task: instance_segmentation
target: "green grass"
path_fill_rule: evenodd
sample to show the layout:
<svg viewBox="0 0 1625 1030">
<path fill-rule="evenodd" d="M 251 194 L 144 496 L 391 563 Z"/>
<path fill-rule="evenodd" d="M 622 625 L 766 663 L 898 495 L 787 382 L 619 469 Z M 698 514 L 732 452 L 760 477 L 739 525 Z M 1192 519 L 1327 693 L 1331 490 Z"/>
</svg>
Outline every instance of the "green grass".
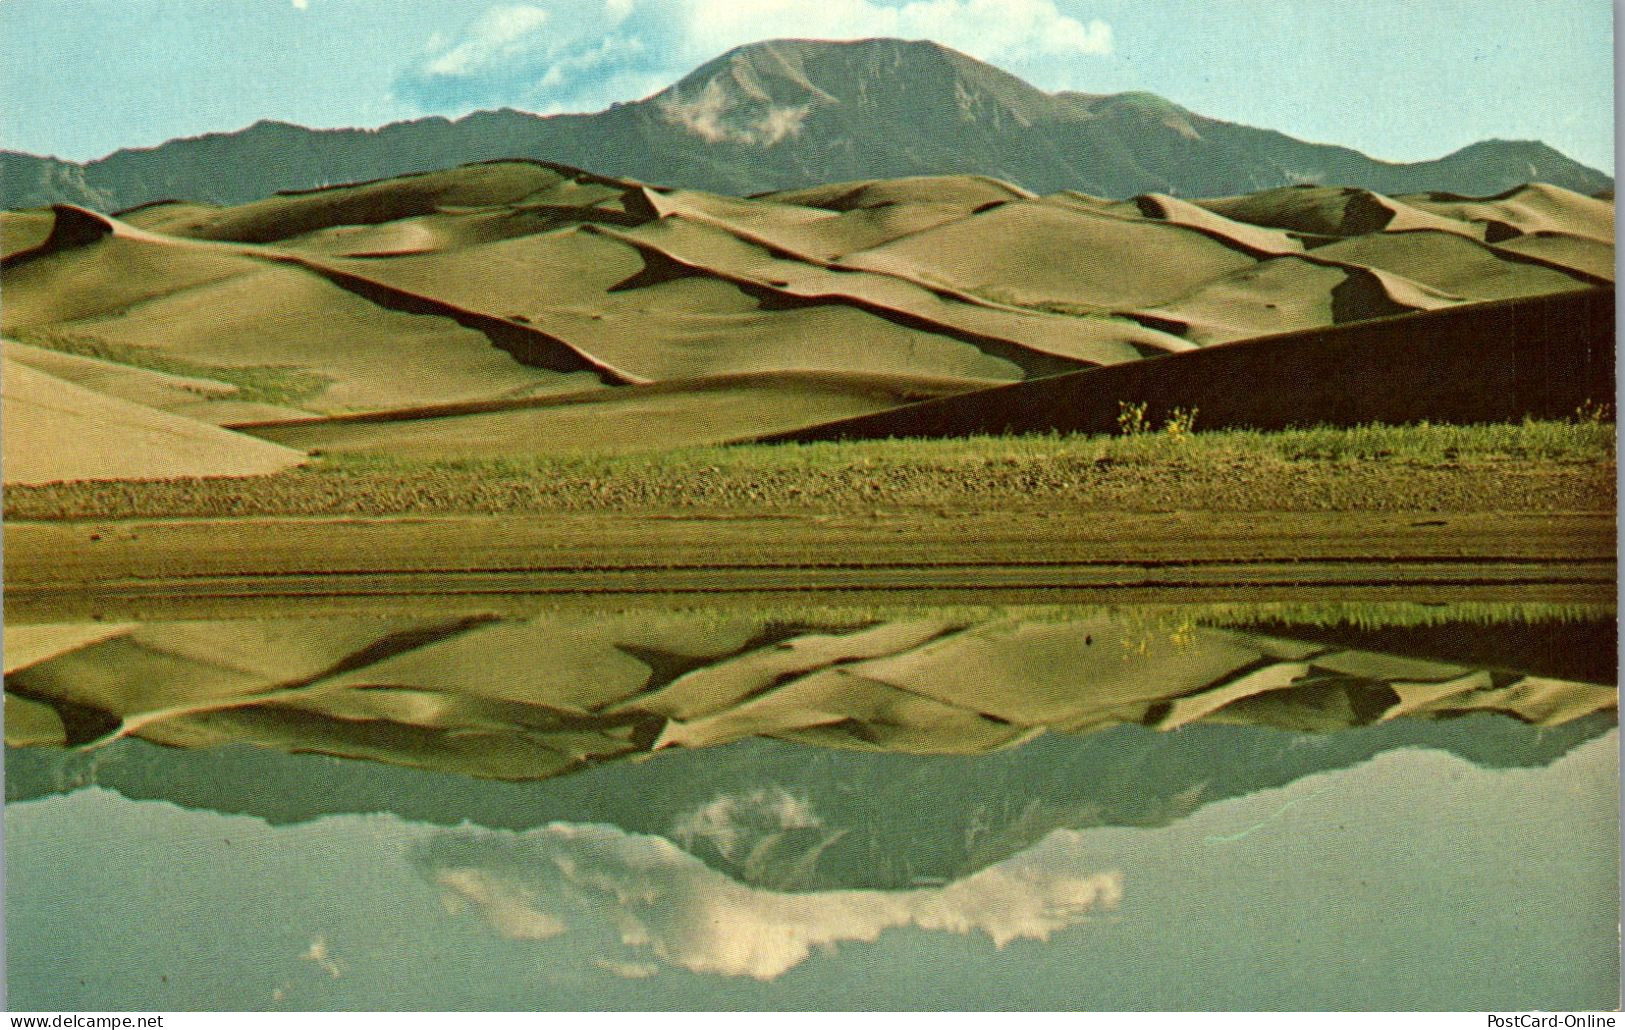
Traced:
<svg viewBox="0 0 1625 1030">
<path fill-rule="evenodd" d="M 1186 626 L 1249 627 L 1265 623 L 1326 629 L 1344 627 L 1366 630 L 1463 625 L 1473 626 L 1560 624 L 1612 621 L 1618 613 L 1612 604 L 1500 601 L 1430 603 L 1339 601 L 1300 602 L 1184 603 L 1116 605 L 1107 604 L 921 605 L 899 604 L 764 604 L 750 609 L 750 617 L 763 624 L 806 625 L 825 630 L 850 629 L 896 620 L 922 618 L 971 623 L 1008 617 L 1036 623 L 1062 623 L 1107 615 L 1158 631 Z M 731 625 L 742 617 L 737 609 L 699 605 L 663 609 L 671 619 L 698 626 Z M 624 611 L 646 614 L 645 609 L 631 608 Z"/>
<path fill-rule="evenodd" d="M 1595 463 L 1615 460 L 1615 426 L 1609 422 L 1530 420 L 1520 424 L 1323 427 L 1274 431 L 1231 430 L 1177 434 L 1156 431 L 1118 436 L 1041 435 L 719 446 L 650 453 L 603 456 L 583 454 L 513 458 L 444 459 L 428 461 L 364 455 L 331 455 L 322 462 L 336 473 L 434 468 L 506 478 L 546 476 L 595 477 L 714 475 L 785 472 L 806 474 L 853 469 L 967 469 L 1055 462 L 1115 465 L 1170 465 L 1192 469 L 1221 469 L 1236 462 L 1328 463 L 1377 461 L 1441 466 L 1473 462 L 1524 461 Z"/>
<path fill-rule="evenodd" d="M 1077 516 L 1087 512 L 1337 512 L 1370 511 L 1483 512 L 1566 512 L 1612 510 L 1616 503 L 1613 426 L 1577 420 L 1500 426 L 1426 426 L 1173 434 L 1154 431 L 1128 436 L 1028 436 L 693 448 L 660 453 L 431 460 L 349 455 L 319 458 L 311 466 L 263 477 L 135 482 L 90 482 L 7 488 L 7 519 L 370 515 L 484 513 L 707 511 L 734 513 L 919 511 Z"/>
<path fill-rule="evenodd" d="M 332 381 L 327 377 L 290 366 L 227 366 L 198 363 L 170 357 L 151 348 L 122 343 L 86 333 L 74 333 L 58 330 L 26 331 L 11 334 L 18 342 L 63 353 L 179 376 L 214 380 L 237 387 L 239 400 L 267 404 L 296 406 L 320 394 Z"/>
</svg>

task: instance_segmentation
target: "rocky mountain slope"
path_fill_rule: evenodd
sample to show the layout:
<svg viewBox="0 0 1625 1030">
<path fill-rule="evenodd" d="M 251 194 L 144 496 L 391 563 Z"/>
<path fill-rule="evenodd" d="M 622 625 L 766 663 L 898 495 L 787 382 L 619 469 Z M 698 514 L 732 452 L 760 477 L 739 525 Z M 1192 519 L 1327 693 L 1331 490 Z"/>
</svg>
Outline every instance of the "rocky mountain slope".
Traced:
<svg viewBox="0 0 1625 1030">
<path fill-rule="evenodd" d="M 545 117 L 513 110 L 479 112 L 454 121 L 436 117 L 370 129 L 317 130 L 265 121 L 239 131 L 177 140 L 146 150 L 123 150 L 85 165 L 0 151 L 0 183 L 6 208 L 23 208 L 65 201 L 108 212 L 175 197 L 219 204 L 243 203 L 286 189 L 305 189 L 509 157 L 542 159 L 672 186 L 741 195 L 843 180 L 946 174 L 996 176 L 1041 194 L 1066 188 L 1115 198 L 1153 191 L 1192 198 L 1242 193 L 1306 182 L 1363 188 L 1390 194 L 1437 190 L 1484 196 L 1537 180 L 1589 195 L 1612 188 L 1612 179 L 1538 142 L 1484 141 L 1432 162 L 1385 163 L 1351 150 L 1206 117 L 1150 94 L 1047 93 L 1007 73 L 933 42 L 873 39 L 851 42 L 776 40 L 744 46 L 718 57 L 654 96 L 596 113 Z"/>
</svg>

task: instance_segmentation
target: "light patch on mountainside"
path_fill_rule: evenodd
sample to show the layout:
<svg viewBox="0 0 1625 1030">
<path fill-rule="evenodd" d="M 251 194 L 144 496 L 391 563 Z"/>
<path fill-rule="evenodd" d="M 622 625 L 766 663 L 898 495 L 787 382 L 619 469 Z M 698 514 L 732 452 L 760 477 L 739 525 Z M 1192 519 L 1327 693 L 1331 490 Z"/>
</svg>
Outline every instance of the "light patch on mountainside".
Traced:
<svg viewBox="0 0 1625 1030">
<path fill-rule="evenodd" d="M 660 102 L 661 115 L 670 123 L 681 127 L 709 143 L 729 142 L 768 147 L 799 133 L 810 111 L 808 106 L 782 107 L 770 105 L 760 111 L 737 116 L 738 107 L 718 80 L 712 80 L 693 99 L 667 98 Z"/>
<path fill-rule="evenodd" d="M 594 965 L 624 979 L 635 980 L 646 979 L 655 975 L 659 972 L 659 967 L 652 963 L 618 962 L 599 958 L 594 961 Z"/>
<path fill-rule="evenodd" d="M 523 886 L 487 875 L 476 869 L 447 869 L 438 873 L 434 882 L 443 889 L 442 904 L 448 914 L 457 914 L 471 905 L 476 907 L 502 937 L 514 940 L 544 940 L 563 934 L 568 927 L 554 914 L 538 910 L 535 892 Z"/>
<path fill-rule="evenodd" d="M 679 816 L 674 825 L 673 835 L 688 848 L 701 839 L 708 841 L 728 860 L 739 860 L 745 850 L 770 834 L 795 829 L 814 829 L 823 825 L 806 800 L 794 797 L 780 787 L 759 789 L 746 794 L 722 795 L 708 804 Z"/>
</svg>

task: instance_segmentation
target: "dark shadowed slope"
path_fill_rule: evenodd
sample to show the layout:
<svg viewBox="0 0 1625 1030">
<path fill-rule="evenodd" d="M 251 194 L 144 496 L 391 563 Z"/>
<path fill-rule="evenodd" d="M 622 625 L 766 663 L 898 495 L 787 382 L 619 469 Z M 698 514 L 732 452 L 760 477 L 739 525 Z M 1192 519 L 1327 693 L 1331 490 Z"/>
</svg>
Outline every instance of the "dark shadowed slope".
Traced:
<svg viewBox="0 0 1625 1030">
<path fill-rule="evenodd" d="M 1203 428 L 1337 425 L 1428 420 L 1472 423 L 1532 417 L 1569 418 L 1582 406 L 1605 404 L 1614 396 L 1615 294 L 1611 287 L 1440 310 L 1256 339 L 1108 369 L 1098 369 L 954 396 L 771 437 L 796 441 L 898 437 L 926 437 L 1057 431 L 1112 432 L 1125 405 L 1140 405 L 1153 428 L 1178 411 L 1195 411 Z"/>
</svg>

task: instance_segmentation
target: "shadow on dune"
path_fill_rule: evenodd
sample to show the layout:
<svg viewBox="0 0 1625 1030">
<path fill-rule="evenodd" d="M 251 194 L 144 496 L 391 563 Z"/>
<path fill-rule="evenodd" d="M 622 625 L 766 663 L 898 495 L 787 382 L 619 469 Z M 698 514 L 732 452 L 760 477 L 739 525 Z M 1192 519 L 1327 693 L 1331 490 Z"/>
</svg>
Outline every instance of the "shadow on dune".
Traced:
<svg viewBox="0 0 1625 1030">
<path fill-rule="evenodd" d="M 1121 403 L 1143 403 L 1156 419 L 1177 408 L 1198 408 L 1202 427 L 1275 429 L 1324 424 L 1408 423 L 1423 420 L 1466 423 L 1569 417 L 1584 403 L 1614 396 L 1614 290 L 1610 287 L 1423 312 L 1274 336 L 978 391 L 765 438 L 771 442 L 904 437 L 940 437 L 1053 431 L 1103 433 L 1115 431 Z"/>
</svg>

